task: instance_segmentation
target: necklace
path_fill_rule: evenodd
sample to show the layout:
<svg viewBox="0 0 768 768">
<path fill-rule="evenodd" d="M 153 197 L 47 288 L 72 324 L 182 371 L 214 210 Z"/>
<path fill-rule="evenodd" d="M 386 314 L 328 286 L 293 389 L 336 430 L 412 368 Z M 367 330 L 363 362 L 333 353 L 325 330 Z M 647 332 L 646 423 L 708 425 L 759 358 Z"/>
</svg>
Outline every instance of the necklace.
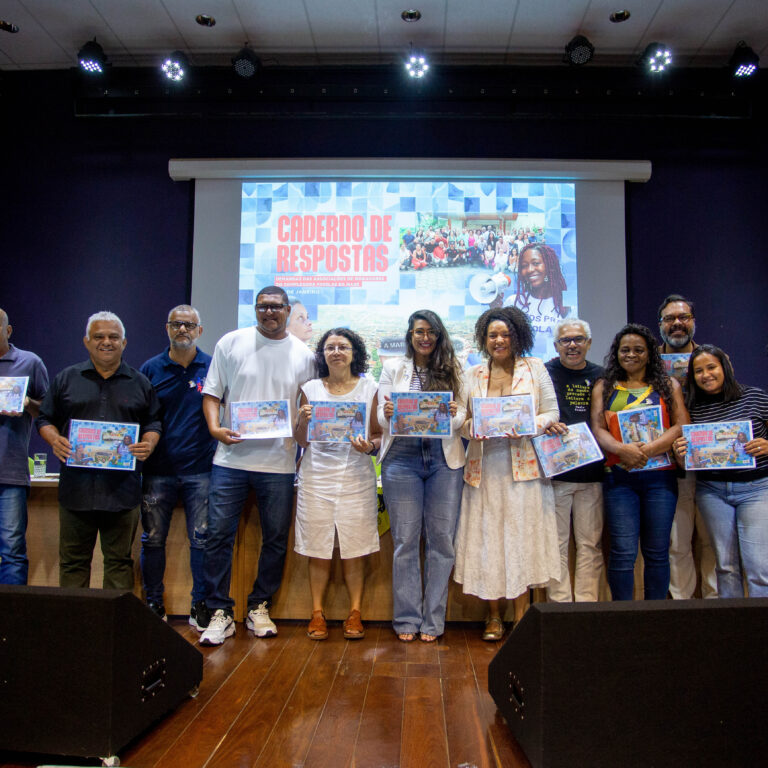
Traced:
<svg viewBox="0 0 768 768">
<path fill-rule="evenodd" d="M 339 382 L 332 382 L 329 378 L 325 378 L 324 384 L 329 393 L 336 395 L 346 394 L 355 388 L 358 379 L 352 378 Z"/>
</svg>

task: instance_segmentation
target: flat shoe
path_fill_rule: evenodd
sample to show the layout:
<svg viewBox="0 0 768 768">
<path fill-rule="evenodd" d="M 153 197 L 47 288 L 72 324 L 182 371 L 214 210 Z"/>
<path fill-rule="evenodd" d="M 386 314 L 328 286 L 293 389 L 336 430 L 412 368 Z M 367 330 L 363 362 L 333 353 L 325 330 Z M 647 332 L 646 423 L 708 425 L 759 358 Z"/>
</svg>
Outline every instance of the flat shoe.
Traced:
<svg viewBox="0 0 768 768">
<path fill-rule="evenodd" d="M 435 643 L 439 637 L 424 633 L 420 633 L 420 640 L 425 643 Z"/>
<path fill-rule="evenodd" d="M 361 639 L 364 637 L 365 633 L 364 627 L 361 621 L 361 614 L 359 610 L 353 609 L 344 623 L 343 628 L 343 636 L 347 639 Z"/>
<path fill-rule="evenodd" d="M 485 626 L 482 638 L 485 641 L 497 641 L 502 639 L 504 632 L 504 626 L 500 618 L 492 617 L 487 620 Z"/>
<path fill-rule="evenodd" d="M 316 610 L 312 612 L 312 618 L 308 626 L 307 635 L 310 639 L 317 640 L 325 640 L 328 636 L 328 631 L 326 621 L 322 610 Z"/>
<path fill-rule="evenodd" d="M 403 642 L 408 643 L 413 641 L 415 637 L 413 633 L 401 633 L 397 635 L 399 640 Z"/>
</svg>

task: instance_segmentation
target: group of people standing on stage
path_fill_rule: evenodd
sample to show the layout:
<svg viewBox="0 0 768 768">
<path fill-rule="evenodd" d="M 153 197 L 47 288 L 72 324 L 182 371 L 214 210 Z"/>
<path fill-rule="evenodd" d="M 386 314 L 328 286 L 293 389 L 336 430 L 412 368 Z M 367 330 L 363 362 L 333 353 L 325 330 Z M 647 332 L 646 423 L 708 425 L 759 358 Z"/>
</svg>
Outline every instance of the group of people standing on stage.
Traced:
<svg viewBox="0 0 768 768">
<path fill-rule="evenodd" d="M 326 330 L 313 351 L 287 330 L 292 309 L 282 288 L 269 285 L 256 296 L 256 326 L 230 332 L 217 342 L 212 358 L 196 348 L 202 329 L 199 313 L 187 304 L 172 308 L 166 325 L 170 346 L 136 371 L 122 360 L 126 332 L 115 314 L 103 312 L 89 318 L 84 341 L 90 359 L 59 372 L 50 387 L 41 360 L 10 345 L 9 319 L 0 309 L 0 376 L 31 376 L 24 413 L 0 414 L 0 583 L 26 583 L 26 455 L 32 418 L 60 461 L 60 584 L 87 587 L 96 533 L 101 535 L 106 587 L 133 588 L 131 545 L 140 518 L 143 526 L 141 565 L 147 602 L 162 617 L 166 538 L 177 497 L 185 502 L 193 583 L 190 623 L 201 632 L 202 645 L 219 645 L 235 632 L 230 584 L 235 534 L 249 491 L 256 493 L 262 536 L 257 575 L 248 599 L 246 626 L 261 638 L 278 633 L 268 611 L 282 579 L 293 505 L 297 442 L 304 449 L 298 473 L 295 550 L 308 557 L 312 610 L 307 636 L 318 641 L 329 636 L 323 605 L 334 549 L 338 545 L 351 606 L 342 631 L 349 640 L 363 638 L 364 557 L 379 549 L 376 478 L 371 456 L 376 455 L 393 538 L 393 629 L 401 641 L 433 642 L 443 633 L 450 577 L 488 604 L 483 638 L 497 641 L 504 633 L 502 599 L 512 600 L 515 621 L 526 612 L 530 587 L 545 586 L 551 601 L 597 600 L 604 562 L 602 546 L 604 519 L 610 542 L 607 577 L 613 599 L 632 599 L 638 544 L 643 554 L 645 599 L 692 598 L 697 581 L 691 552 L 694 526 L 704 547 L 702 595 L 739 596 L 768 596 L 768 394 L 738 383 L 727 355 L 715 346 L 694 344 L 694 303 L 677 294 L 666 298 L 659 310 L 660 347 L 647 327 L 628 323 L 615 336 L 602 367 L 588 360 L 592 333 L 586 321 L 566 316 L 553 329 L 557 357 L 547 363 L 530 356 L 535 334 L 527 315 L 516 306 L 491 307 L 476 320 L 475 342 L 485 361 L 462 372 L 443 321 L 430 309 L 412 313 L 405 332 L 406 355 L 386 361 L 378 385 L 366 375 L 369 358 L 362 338 L 348 327 Z M 481 437 L 473 432 L 472 409 L 478 398 L 531 395 L 537 434 L 563 435 L 572 424 L 587 421 L 606 458 L 547 480 L 528 436 Z M 689 449 L 681 425 L 750 419 L 754 437 L 742 446 L 757 467 L 683 474 L 676 466 L 648 469 L 648 462 L 669 451 L 681 466 Z M 65 466 L 74 449 L 65 435 L 71 418 L 139 423 L 139 439 L 128 449 L 144 466 L 129 472 Z M 450 438 L 393 435 L 393 392 L 449 392 Z M 231 426 L 228 403 L 289 400 L 294 438 L 244 440 Z M 315 401 L 364 402 L 369 419 L 367 434 L 342 443 L 308 441 L 307 428 Z M 624 444 L 617 428 L 618 412 L 649 405 L 661 407 L 662 427 L 646 442 Z M 665 372 L 661 352 L 690 353 L 686 390 Z M 572 526 L 576 555 L 573 584 L 568 559 Z M 23 452 L 25 475 L 16 471 Z"/>
</svg>

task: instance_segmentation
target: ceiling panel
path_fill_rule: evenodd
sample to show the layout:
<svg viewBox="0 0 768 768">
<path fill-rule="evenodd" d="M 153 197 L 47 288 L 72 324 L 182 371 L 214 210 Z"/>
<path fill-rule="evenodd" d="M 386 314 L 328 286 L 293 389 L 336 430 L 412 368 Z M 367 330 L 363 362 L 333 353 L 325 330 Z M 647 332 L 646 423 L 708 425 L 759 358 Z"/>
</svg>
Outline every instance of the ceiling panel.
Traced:
<svg viewBox="0 0 768 768">
<path fill-rule="evenodd" d="M 460 52 L 493 51 L 503 53 L 507 51 L 510 35 L 519 3 L 515 0 L 490 0 L 476 4 L 457 0 L 448 0 L 445 46 L 447 50 L 455 50 Z"/>
<path fill-rule="evenodd" d="M 347 51 L 379 53 L 378 27 L 376 12 L 376 3 L 372 0 L 357 0 L 353 2 L 346 0 L 305 0 L 310 26 L 312 30 L 317 51 Z"/>
<path fill-rule="evenodd" d="M 412 43 L 415 48 L 431 51 L 443 50 L 445 37 L 446 9 L 447 0 L 401 0 L 377 0 L 378 18 L 382 51 L 406 51 Z M 403 21 L 401 17 L 402 10 L 415 8 L 421 11 L 422 17 L 419 21 L 411 23 Z"/>
<path fill-rule="evenodd" d="M 292 52 L 314 52 L 314 44 L 303 0 L 259 0 L 258 4 L 251 0 L 235 0 L 236 6 L 249 40 L 257 53 L 276 53 L 281 51 Z"/>
<path fill-rule="evenodd" d="M 565 4 L 560 0 L 538 0 L 534 2 L 521 2 L 516 16 L 514 28 L 510 37 L 510 52 L 548 52 L 555 53 L 562 52 L 566 43 L 579 31 L 589 0 L 574 0 Z"/>
</svg>

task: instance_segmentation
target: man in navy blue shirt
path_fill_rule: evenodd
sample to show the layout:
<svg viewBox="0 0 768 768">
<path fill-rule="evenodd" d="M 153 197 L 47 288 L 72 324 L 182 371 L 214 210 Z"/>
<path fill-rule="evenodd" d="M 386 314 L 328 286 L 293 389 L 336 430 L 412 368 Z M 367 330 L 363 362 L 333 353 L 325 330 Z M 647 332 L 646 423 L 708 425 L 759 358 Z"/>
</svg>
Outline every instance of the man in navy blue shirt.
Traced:
<svg viewBox="0 0 768 768">
<path fill-rule="evenodd" d="M 26 551 L 27 500 L 30 484 L 28 457 L 28 449 L 33 418 L 37 416 L 40 403 L 48 387 L 48 373 L 41 359 L 34 353 L 19 349 L 9 342 L 12 331 L 6 312 L 0 309 L 0 377 L 28 377 L 26 396 L 22 411 L 0 411 L 0 584 L 27 584 L 28 562 Z"/>
<path fill-rule="evenodd" d="M 180 495 L 183 501 L 190 544 L 190 565 L 193 583 L 189 623 L 200 631 L 208 626 L 208 613 L 206 609 L 203 570 L 208 518 L 208 496 L 212 461 L 217 441 L 210 435 L 202 410 L 202 390 L 212 357 L 197 348 L 197 341 L 203 330 L 197 310 L 189 305 L 179 305 L 170 310 L 166 327 L 170 345 L 164 352 L 146 361 L 139 370 L 152 382 L 162 406 L 163 433 L 154 452 L 143 468 L 142 537 L 141 565 L 146 597 L 149 607 L 164 618 L 163 581 L 166 562 L 165 547 L 174 507 Z"/>
</svg>

